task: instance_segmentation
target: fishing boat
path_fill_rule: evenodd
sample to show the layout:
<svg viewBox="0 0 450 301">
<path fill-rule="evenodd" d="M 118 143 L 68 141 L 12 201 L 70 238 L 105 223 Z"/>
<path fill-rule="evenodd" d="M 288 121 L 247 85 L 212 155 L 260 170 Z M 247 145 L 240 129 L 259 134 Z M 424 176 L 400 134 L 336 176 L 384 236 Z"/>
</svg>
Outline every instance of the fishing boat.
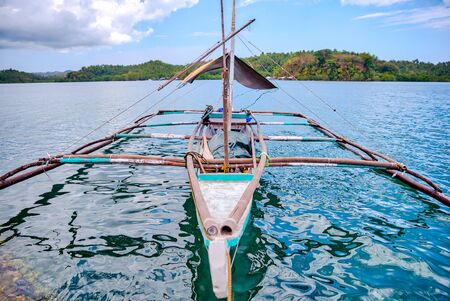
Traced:
<svg viewBox="0 0 450 301">
<path fill-rule="evenodd" d="M 233 1 L 231 32 L 225 36 L 225 31 L 222 0 L 221 5 L 221 15 L 222 39 L 191 63 L 153 91 L 86 135 L 83 139 L 133 106 L 166 87 L 177 79 L 182 78 L 175 90 L 180 89 L 197 79 L 201 74 L 214 70 L 222 70 L 222 106 L 218 109 L 210 105 L 205 109 L 177 110 L 162 110 L 141 116 L 129 125 L 106 137 L 89 142 L 67 153 L 44 157 L 10 171 L 0 177 L 0 190 L 58 167 L 64 164 L 110 164 L 172 166 L 186 169 L 195 205 L 198 223 L 207 249 L 212 287 L 217 298 L 232 298 L 232 262 L 242 236 L 250 220 L 254 192 L 258 188 L 265 168 L 314 166 L 320 167 L 367 168 L 378 170 L 428 195 L 450 207 L 450 198 L 444 194 L 440 188 L 428 178 L 385 155 L 360 145 L 336 133 L 309 116 L 296 112 L 286 112 L 233 110 L 233 85 L 235 81 L 250 89 L 267 90 L 281 88 L 261 75 L 243 60 L 236 56 L 234 50 L 235 37 L 256 20 L 251 20 L 238 29 L 235 29 L 235 6 Z M 166 139 L 187 140 L 187 151 L 184 157 L 169 156 L 93 153 L 99 149 L 123 139 Z M 332 143 L 352 153 L 360 159 L 316 157 L 271 157 L 268 153 L 266 141 L 285 141 L 289 143 L 307 143 L 311 142 Z M 261 129 L 265 126 L 311 127 L 320 135 L 314 137 L 298 136 L 266 136 Z M 153 133 L 135 133 L 136 130 L 181 126 L 190 125 L 194 127 L 191 135 Z M 198 116 L 197 120 L 153 123 L 152 119 L 159 117 L 168 118 L 180 115 Z M 207 61 L 206 59 L 221 47 L 223 52 L 218 58 Z M 267 116 L 281 120 L 275 121 L 259 120 Z M 150 109 L 167 98 L 167 94 L 156 102 Z M 229 51 L 225 48 L 230 41 Z M 288 116 L 290 121 L 282 120 Z M 295 98 L 285 91 L 290 98 Z"/>
</svg>

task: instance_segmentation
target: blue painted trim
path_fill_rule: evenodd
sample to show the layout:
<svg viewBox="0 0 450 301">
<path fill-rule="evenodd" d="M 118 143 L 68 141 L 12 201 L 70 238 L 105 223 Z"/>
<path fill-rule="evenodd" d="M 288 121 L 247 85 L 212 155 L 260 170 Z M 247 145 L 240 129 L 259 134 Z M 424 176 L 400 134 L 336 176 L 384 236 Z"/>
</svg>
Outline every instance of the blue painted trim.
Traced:
<svg viewBox="0 0 450 301">
<path fill-rule="evenodd" d="M 201 181 L 251 181 L 253 178 L 253 174 L 239 173 L 208 173 L 204 174 L 198 174 L 198 180 Z"/>
<path fill-rule="evenodd" d="M 231 116 L 236 119 L 246 119 L 247 115 L 246 113 L 233 113 Z M 209 114 L 209 118 L 223 118 L 223 113 L 218 113 L 214 112 Z"/>
<path fill-rule="evenodd" d="M 60 163 L 67 164 L 75 164 L 94 163 L 100 164 L 103 163 L 111 163 L 111 162 L 110 158 L 61 158 L 60 161 Z"/>
<path fill-rule="evenodd" d="M 201 221 L 198 215 L 197 209 L 196 208 L 196 213 L 197 221 L 199 222 L 199 226 L 204 242 L 206 248 L 208 248 L 209 244 L 209 241 L 206 236 L 203 225 L 202 226 Z"/>
<path fill-rule="evenodd" d="M 249 222 L 251 213 L 251 209 L 250 207 L 250 211 L 247 216 L 245 220 L 243 225 L 242 230 L 239 236 L 233 239 L 226 240 L 229 247 L 233 247 L 237 246 L 237 245 L 242 237 L 242 236 L 246 230 L 246 228 Z"/>
<path fill-rule="evenodd" d="M 162 115 L 166 115 L 179 114 L 185 114 L 185 111 L 166 111 L 162 113 Z"/>
<path fill-rule="evenodd" d="M 284 122 L 284 125 L 312 125 L 308 122 L 291 122 L 288 121 Z"/>
</svg>

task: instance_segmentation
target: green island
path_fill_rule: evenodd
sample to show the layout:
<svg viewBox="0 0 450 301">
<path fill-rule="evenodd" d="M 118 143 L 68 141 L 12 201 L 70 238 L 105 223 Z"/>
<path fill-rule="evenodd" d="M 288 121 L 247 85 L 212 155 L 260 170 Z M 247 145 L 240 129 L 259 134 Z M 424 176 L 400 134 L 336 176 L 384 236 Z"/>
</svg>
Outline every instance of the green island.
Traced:
<svg viewBox="0 0 450 301">
<path fill-rule="evenodd" d="M 442 62 L 437 64 L 422 62 L 418 60 L 409 61 L 401 60 L 381 60 L 372 54 L 324 49 L 317 51 L 305 51 L 286 53 L 267 53 L 243 59 L 264 76 L 279 79 L 346 81 L 423 81 L 450 82 L 450 62 Z M 175 65 L 156 60 L 152 60 L 141 64 L 133 65 L 98 65 L 83 67 L 77 71 L 37 73 L 29 73 L 11 69 L 0 71 L 0 83 L 62 82 L 99 81 L 159 80 L 168 78 L 184 67 L 183 65 Z M 202 75 L 199 79 L 220 79 L 220 72 L 215 71 Z"/>
</svg>

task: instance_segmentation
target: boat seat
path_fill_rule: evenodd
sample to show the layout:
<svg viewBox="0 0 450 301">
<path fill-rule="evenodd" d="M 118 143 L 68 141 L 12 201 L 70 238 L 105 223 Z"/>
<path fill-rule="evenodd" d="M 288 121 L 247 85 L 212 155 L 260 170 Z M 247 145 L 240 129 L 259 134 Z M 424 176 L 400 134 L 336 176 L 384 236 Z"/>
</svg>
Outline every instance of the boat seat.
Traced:
<svg viewBox="0 0 450 301">
<path fill-rule="evenodd" d="M 253 174 L 241 173 L 203 173 L 198 174 L 199 186 L 205 201 L 212 216 L 218 223 L 223 223 L 234 209 L 246 189 L 253 178 Z"/>
</svg>

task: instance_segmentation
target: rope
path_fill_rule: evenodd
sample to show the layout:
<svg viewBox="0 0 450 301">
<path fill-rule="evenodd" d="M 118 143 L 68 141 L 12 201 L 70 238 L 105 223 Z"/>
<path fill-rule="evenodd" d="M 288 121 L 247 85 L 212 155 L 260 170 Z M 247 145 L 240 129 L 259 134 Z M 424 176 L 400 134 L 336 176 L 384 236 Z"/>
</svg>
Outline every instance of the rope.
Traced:
<svg viewBox="0 0 450 301">
<path fill-rule="evenodd" d="M 102 128 L 113 120 L 120 116 L 144 100 L 152 95 L 156 92 L 160 90 L 159 87 L 157 87 L 121 111 L 89 132 L 87 134 L 76 140 L 64 149 L 62 152 L 65 152 L 72 147 L 91 135 L 95 132 Z M 151 106 L 143 112 L 137 116 L 134 120 L 135 120 L 144 114 L 163 101 L 172 94 L 183 86 L 178 86 L 160 100 Z M 180 97 L 182 97 L 190 93 L 198 88 L 202 84 L 200 84 L 185 94 Z M 185 67 L 186 70 L 193 66 L 196 63 L 194 62 Z M 211 53 L 204 58 L 207 59 L 211 56 Z M 132 122 L 128 123 L 131 124 Z"/>
<path fill-rule="evenodd" d="M 228 261 L 227 265 L 228 269 L 228 288 L 227 297 L 227 301 L 231 301 L 232 299 L 232 272 L 230 260 L 230 255 L 228 251 L 227 253 L 227 257 Z"/>
<path fill-rule="evenodd" d="M 268 167 L 269 165 L 270 157 L 267 152 L 261 152 L 259 157 L 261 160 L 261 158 L 264 154 L 266 157 L 265 167 Z"/>
<path fill-rule="evenodd" d="M 266 94 L 275 92 L 271 90 L 267 90 L 269 91 L 266 91 L 260 94 L 254 101 L 254 102 L 247 106 L 241 109 L 242 110 L 246 110 L 252 106 L 256 104 L 259 99 Z"/>
<path fill-rule="evenodd" d="M 185 163 L 187 166 L 187 157 L 190 156 L 199 164 L 201 169 L 204 174 L 205 170 L 202 164 L 202 163 L 207 164 L 207 160 L 200 153 L 192 151 L 188 152 L 187 152 L 184 157 Z"/>
<path fill-rule="evenodd" d="M 238 251 L 240 240 L 238 240 L 238 242 L 236 246 L 235 251 L 233 255 L 232 261 L 231 262 L 231 266 L 233 266 L 236 255 Z"/>
<path fill-rule="evenodd" d="M 253 92 L 255 90 L 249 89 L 248 90 L 242 93 L 238 94 L 238 95 L 233 97 L 234 101 L 235 100 L 240 97 L 249 93 L 249 92 Z"/>
<path fill-rule="evenodd" d="M 173 105 L 181 99 L 194 91 L 197 90 L 197 89 L 205 84 L 204 82 L 201 82 L 199 83 L 190 90 L 176 98 L 176 99 L 173 100 L 172 105 Z M 178 89 L 180 89 L 183 87 L 178 87 Z"/>
<path fill-rule="evenodd" d="M 224 173 L 228 173 L 230 169 L 230 166 L 226 164 L 222 164 L 224 165 L 220 168 Z"/>
<path fill-rule="evenodd" d="M 61 152 L 63 152 L 67 151 L 70 148 L 89 136 L 112 121 L 113 120 L 129 110 L 136 105 L 141 102 L 148 97 L 155 93 L 158 89 L 156 88 L 133 103 L 109 119 L 101 124 L 101 125 L 95 128 L 89 132 L 85 135 L 75 141 L 67 147 Z"/>
<path fill-rule="evenodd" d="M 144 111 L 139 115 L 136 118 L 136 119 L 143 115 L 152 109 L 157 105 L 161 103 L 174 93 L 181 88 L 176 88 L 169 93 L 163 97 L 158 101 L 152 105 Z"/>
<path fill-rule="evenodd" d="M 305 84 L 303 82 L 299 81 L 300 85 L 302 86 L 315 97 L 318 99 L 329 108 L 334 112 L 343 120 L 353 128 L 357 130 L 359 132 L 364 135 L 363 131 L 358 127 L 351 122 L 342 114 L 334 107 L 310 88 Z M 268 56 L 268 58 L 285 72 L 290 75 L 290 76 L 295 78 L 295 76 L 284 68 L 284 67 L 274 60 L 272 57 Z M 256 49 L 262 53 L 263 53 L 263 51 L 246 38 L 246 41 Z M 242 42 L 242 40 L 239 35 L 238 37 Z"/>
<path fill-rule="evenodd" d="M 172 91 L 161 99 L 161 100 L 147 108 L 143 112 L 136 116 L 133 120 L 138 120 L 139 117 L 143 116 L 158 104 L 159 104 L 166 99 L 176 91 L 184 87 L 185 86 L 177 86 L 175 90 Z M 201 82 L 190 90 L 174 99 L 172 102 L 172 104 L 174 104 L 181 99 L 199 88 L 205 84 L 204 82 Z M 131 123 L 129 123 L 125 125 L 130 125 L 134 123 L 134 121 L 129 122 Z M 210 55 L 209 55 L 204 59 L 208 59 Z"/>
<path fill-rule="evenodd" d="M 307 107 L 307 106 L 302 103 L 296 98 L 289 93 L 283 88 L 280 86 L 276 80 L 274 80 L 276 87 L 286 94 L 288 96 L 302 107 L 308 111 L 319 120 L 324 124 L 330 127 L 325 120 L 324 120 L 313 111 Z M 241 38 L 239 35 L 237 36 L 239 39 L 247 49 L 253 56 L 257 56 L 256 55 Z M 267 72 L 270 73 L 266 67 L 262 64 L 261 63 L 261 67 Z M 261 53 L 263 53 L 262 50 Z"/>
<path fill-rule="evenodd" d="M 204 113 L 201 118 L 203 121 L 207 121 L 209 118 L 209 116 L 213 110 L 213 106 L 211 105 L 207 105 L 207 107 Z"/>
</svg>

